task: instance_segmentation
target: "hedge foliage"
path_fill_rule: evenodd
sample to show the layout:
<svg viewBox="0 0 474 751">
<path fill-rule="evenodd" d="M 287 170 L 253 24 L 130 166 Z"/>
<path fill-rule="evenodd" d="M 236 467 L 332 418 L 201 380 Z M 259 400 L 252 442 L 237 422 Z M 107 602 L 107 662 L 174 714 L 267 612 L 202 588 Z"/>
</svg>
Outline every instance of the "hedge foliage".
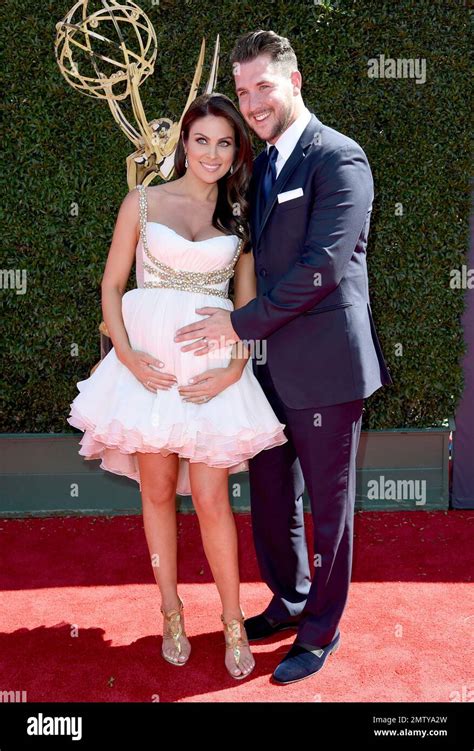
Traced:
<svg viewBox="0 0 474 751">
<path fill-rule="evenodd" d="M 161 0 L 160 4 L 142 1 L 140 5 L 150 17 L 159 40 L 156 68 L 140 89 L 148 119 L 165 115 L 178 121 L 186 100 L 203 36 L 207 42 L 205 81 L 216 35 L 220 33 L 221 51 L 218 90 L 235 99 L 229 55 L 236 37 L 246 30 L 269 28 L 290 39 L 299 59 L 305 103 L 323 122 L 354 138 L 366 150 L 375 179 L 375 200 L 368 254 L 371 301 L 379 334 L 395 385 L 378 391 L 367 401 L 363 428 L 420 427 L 439 425 L 454 412 L 463 387 L 461 360 L 464 348 L 461 320 L 465 291 L 450 288 L 450 272 L 467 264 L 469 204 L 469 113 L 468 12 L 462 3 L 424 2 L 342 1 L 338 2 L 221 0 L 219 4 L 197 0 Z M 1 189 L 3 212 L 3 269 L 27 270 L 27 293 L 21 296 L 11 289 L 0 289 L 3 322 L 2 393 L 3 432 L 72 432 L 65 419 L 79 380 L 85 379 L 99 358 L 100 283 L 119 206 L 127 191 L 125 159 L 134 149 L 116 125 L 105 102 L 82 96 L 71 88 L 61 75 L 54 56 L 55 25 L 74 2 L 5 0 L 1 11 L 4 40 L 1 69 L 4 74 L 4 152 L 6 159 Z M 377 79 L 368 77 L 368 60 L 383 54 L 386 58 L 425 59 L 427 82 L 418 85 L 413 78 Z M 135 286 L 133 269 L 129 287 Z"/>
</svg>

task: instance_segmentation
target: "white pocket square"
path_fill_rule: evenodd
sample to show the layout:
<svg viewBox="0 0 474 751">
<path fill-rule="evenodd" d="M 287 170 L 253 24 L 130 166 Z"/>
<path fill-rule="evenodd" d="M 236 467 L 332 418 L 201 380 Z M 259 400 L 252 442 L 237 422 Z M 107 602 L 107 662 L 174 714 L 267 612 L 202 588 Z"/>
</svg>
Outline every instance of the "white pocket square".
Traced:
<svg viewBox="0 0 474 751">
<path fill-rule="evenodd" d="M 282 203 L 304 195 L 302 187 L 291 190 L 278 194 L 277 198 L 279 203 Z"/>
</svg>

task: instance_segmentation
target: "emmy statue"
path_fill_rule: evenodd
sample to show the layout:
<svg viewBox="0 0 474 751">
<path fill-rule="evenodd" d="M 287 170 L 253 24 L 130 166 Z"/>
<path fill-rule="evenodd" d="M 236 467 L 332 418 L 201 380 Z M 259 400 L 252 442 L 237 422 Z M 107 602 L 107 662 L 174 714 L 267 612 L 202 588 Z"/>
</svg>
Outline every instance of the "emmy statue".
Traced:
<svg viewBox="0 0 474 751">
<path fill-rule="evenodd" d="M 128 189 L 132 189 L 141 184 L 147 186 L 157 176 L 166 181 L 172 178 L 174 171 L 174 156 L 184 114 L 198 93 L 205 54 L 205 39 L 203 39 L 194 75 L 184 109 L 178 123 L 163 116 L 149 121 L 145 113 L 138 88 L 153 73 L 157 54 L 157 39 L 151 21 L 140 7 L 130 0 L 99 0 L 99 10 L 91 11 L 89 0 L 79 0 L 56 26 L 55 55 L 60 71 L 69 84 L 84 95 L 106 100 L 116 122 L 133 144 L 135 150 L 126 159 Z M 215 90 L 218 70 L 219 40 L 217 36 L 208 80 L 203 93 L 210 93 Z M 101 338 L 101 359 L 113 347 L 103 320 L 99 327 Z M 135 126 L 126 117 L 120 104 L 129 97 Z"/>
</svg>

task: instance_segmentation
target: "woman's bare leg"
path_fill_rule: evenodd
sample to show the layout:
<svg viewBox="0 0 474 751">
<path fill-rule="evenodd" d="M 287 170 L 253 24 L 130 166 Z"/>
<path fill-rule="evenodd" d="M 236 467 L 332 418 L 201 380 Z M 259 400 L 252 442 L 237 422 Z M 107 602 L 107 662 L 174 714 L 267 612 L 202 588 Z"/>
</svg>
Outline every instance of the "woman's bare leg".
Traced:
<svg viewBox="0 0 474 751">
<path fill-rule="evenodd" d="M 148 546 L 153 573 L 161 594 L 161 605 L 165 613 L 179 608 L 179 601 L 177 587 L 177 522 L 175 501 L 179 459 L 175 453 L 165 457 L 159 453 L 136 453 L 139 466 L 141 486 L 142 506 L 145 534 Z M 180 638 L 181 650 L 180 655 L 171 637 L 163 640 L 163 651 L 171 658 L 185 662 L 189 655 L 191 647 L 188 638 L 183 634 Z"/>
<path fill-rule="evenodd" d="M 237 532 L 228 494 L 228 470 L 224 468 L 212 468 L 202 463 L 189 463 L 189 473 L 193 503 L 198 517 L 204 549 L 222 602 L 222 613 L 226 623 L 235 618 L 241 619 L 240 598 L 240 581 L 239 577 Z M 236 666 L 232 650 L 226 650 L 226 666 L 235 675 L 249 672 L 256 663 L 248 647 L 241 647 L 240 669 Z"/>
</svg>

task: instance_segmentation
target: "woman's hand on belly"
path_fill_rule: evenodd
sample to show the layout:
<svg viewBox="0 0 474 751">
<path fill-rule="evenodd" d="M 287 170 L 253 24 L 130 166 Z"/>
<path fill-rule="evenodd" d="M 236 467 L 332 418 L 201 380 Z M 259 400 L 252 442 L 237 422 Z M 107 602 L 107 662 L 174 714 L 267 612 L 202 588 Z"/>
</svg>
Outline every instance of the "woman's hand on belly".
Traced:
<svg viewBox="0 0 474 751">
<path fill-rule="evenodd" d="M 188 385 L 179 385 L 178 390 L 183 400 L 195 403 L 201 403 L 206 402 L 218 394 L 237 381 L 240 377 L 235 371 L 228 367 L 213 368 L 193 377 Z"/>
<path fill-rule="evenodd" d="M 146 389 L 155 393 L 159 389 L 168 390 L 177 383 L 177 379 L 174 374 L 165 372 L 159 369 L 165 366 L 160 360 L 144 352 L 135 350 L 131 350 L 124 358 L 122 362 L 142 384 Z"/>
</svg>

